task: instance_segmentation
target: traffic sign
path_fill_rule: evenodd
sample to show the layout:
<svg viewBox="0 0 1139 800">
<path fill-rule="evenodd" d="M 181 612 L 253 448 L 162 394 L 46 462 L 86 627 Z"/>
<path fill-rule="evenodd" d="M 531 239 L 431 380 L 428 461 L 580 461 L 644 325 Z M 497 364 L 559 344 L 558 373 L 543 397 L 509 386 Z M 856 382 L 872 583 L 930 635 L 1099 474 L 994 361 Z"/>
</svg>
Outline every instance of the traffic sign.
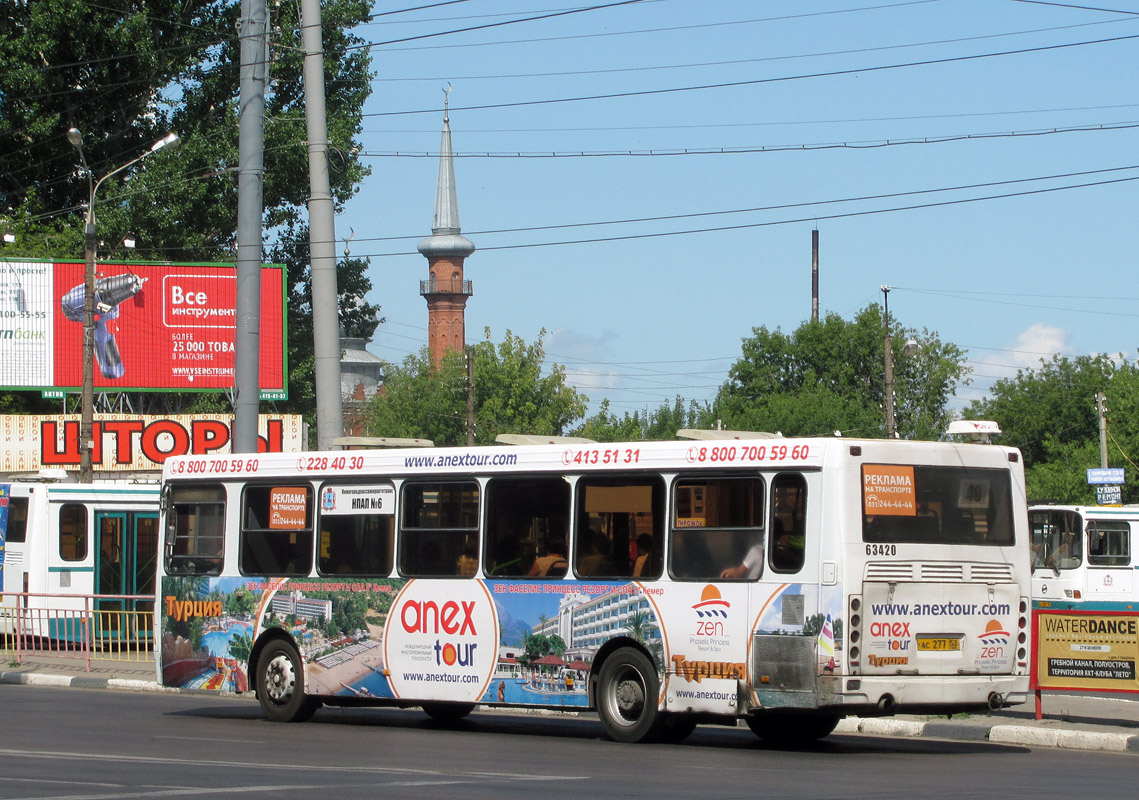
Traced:
<svg viewBox="0 0 1139 800">
<path fill-rule="evenodd" d="M 1097 505 L 1122 505 L 1121 487 L 1118 485 L 1096 485 L 1096 501 Z"/>
<path fill-rule="evenodd" d="M 1089 468 L 1087 471 L 1087 482 L 1090 485 L 1105 484 L 1125 484 L 1124 468 Z"/>
</svg>

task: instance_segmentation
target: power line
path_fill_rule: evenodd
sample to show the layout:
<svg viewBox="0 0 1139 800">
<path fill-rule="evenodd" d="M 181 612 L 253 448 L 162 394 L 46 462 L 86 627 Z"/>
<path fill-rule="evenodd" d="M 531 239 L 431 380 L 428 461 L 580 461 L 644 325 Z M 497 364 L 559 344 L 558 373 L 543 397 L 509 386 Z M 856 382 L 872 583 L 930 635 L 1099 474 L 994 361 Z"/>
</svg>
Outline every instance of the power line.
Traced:
<svg viewBox="0 0 1139 800">
<path fill-rule="evenodd" d="M 675 157 L 792 152 L 805 152 L 840 149 L 858 150 L 1008 138 L 1028 138 L 1064 134 L 1139 129 L 1139 121 L 1123 121 L 1119 122 L 1069 126 L 1031 130 L 937 135 L 932 136 L 824 143 L 674 148 L 661 148 L 622 151 L 616 150 L 556 152 L 454 152 L 453 158 L 468 159 L 551 159 L 631 157 L 635 158 L 656 157 Z M 397 151 L 380 152 L 363 150 L 358 154 L 362 157 L 377 158 L 438 158 L 438 153 Z"/>
<path fill-rule="evenodd" d="M 774 83 L 859 74 L 963 62 L 1052 51 L 1071 48 L 1117 43 L 1139 39 L 1139 34 L 1078 42 L 1073 42 L 1003 51 L 907 62 L 748 80 L 590 95 L 455 107 L 451 107 L 451 112 L 489 110 L 638 97 L 762 85 Z M 439 113 L 438 107 L 414 110 L 365 113 L 362 117 L 388 117 Z"/>
</svg>

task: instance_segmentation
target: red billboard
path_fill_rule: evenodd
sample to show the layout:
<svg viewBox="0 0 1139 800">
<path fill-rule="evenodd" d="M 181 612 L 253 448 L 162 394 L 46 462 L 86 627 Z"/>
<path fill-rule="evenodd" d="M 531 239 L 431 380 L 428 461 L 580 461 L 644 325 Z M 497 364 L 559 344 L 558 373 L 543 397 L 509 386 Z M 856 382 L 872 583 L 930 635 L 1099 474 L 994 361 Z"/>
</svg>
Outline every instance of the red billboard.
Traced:
<svg viewBox="0 0 1139 800">
<path fill-rule="evenodd" d="M 225 391 L 234 387 L 236 270 L 232 264 L 179 264 L 105 263 L 97 265 L 95 293 L 94 382 L 96 391 Z M 0 366 L 0 386 L 77 392 L 82 384 L 82 343 L 85 264 L 78 262 L 7 261 L 0 268 L 0 359 L 7 359 L 7 366 Z M 287 385 L 285 291 L 285 268 L 272 264 L 261 270 L 260 347 L 259 383 L 262 399 L 284 399 Z"/>
</svg>

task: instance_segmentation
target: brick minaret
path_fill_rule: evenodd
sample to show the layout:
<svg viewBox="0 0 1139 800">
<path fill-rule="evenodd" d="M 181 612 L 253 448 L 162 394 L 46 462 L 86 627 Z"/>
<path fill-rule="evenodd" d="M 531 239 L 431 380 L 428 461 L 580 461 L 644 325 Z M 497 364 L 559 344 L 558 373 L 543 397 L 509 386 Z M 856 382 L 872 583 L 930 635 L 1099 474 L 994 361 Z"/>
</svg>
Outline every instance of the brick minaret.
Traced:
<svg viewBox="0 0 1139 800">
<path fill-rule="evenodd" d="M 464 259 L 475 251 L 475 244 L 461 235 L 447 102 L 445 106 L 433 227 L 432 235 L 418 243 L 418 251 L 428 259 L 429 279 L 421 282 L 421 294 L 426 300 L 429 312 L 428 329 L 428 343 L 433 365 L 437 367 L 447 353 L 462 352 L 465 346 L 464 316 L 467 299 L 472 293 L 471 282 L 463 278 Z"/>
</svg>

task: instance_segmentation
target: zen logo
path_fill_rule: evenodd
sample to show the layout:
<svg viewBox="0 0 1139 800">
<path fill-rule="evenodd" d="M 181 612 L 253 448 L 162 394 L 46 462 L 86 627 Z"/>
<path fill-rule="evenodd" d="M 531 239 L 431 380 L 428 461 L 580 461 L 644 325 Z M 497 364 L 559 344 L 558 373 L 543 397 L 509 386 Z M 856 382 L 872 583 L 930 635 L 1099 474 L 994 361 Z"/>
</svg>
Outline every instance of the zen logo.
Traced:
<svg viewBox="0 0 1139 800">
<path fill-rule="evenodd" d="M 723 599 L 718 589 L 712 585 L 708 585 L 703 590 L 700 601 L 692 606 L 698 616 L 696 636 L 724 636 L 724 622 L 728 617 L 730 603 Z"/>
</svg>

